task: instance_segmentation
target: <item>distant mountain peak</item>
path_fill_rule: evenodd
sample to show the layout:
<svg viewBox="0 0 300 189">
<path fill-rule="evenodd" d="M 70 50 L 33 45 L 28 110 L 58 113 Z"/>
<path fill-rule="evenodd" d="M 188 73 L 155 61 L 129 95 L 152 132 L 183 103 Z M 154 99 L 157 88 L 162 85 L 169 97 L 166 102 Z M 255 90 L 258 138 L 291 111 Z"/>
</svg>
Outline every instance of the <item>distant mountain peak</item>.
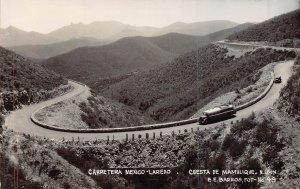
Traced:
<svg viewBox="0 0 300 189">
<path fill-rule="evenodd" d="M 95 21 L 90 23 L 90 25 L 99 24 L 115 24 L 126 25 L 123 23 L 118 21 L 110 20 L 108 21 Z"/>
<path fill-rule="evenodd" d="M 76 23 L 72 22 L 71 21 L 70 26 L 77 25 L 86 25 L 84 23 L 80 22 Z"/>
<path fill-rule="evenodd" d="M 11 31 L 19 31 L 26 32 L 14 26 L 11 25 L 9 26 L 4 30 Z"/>
</svg>

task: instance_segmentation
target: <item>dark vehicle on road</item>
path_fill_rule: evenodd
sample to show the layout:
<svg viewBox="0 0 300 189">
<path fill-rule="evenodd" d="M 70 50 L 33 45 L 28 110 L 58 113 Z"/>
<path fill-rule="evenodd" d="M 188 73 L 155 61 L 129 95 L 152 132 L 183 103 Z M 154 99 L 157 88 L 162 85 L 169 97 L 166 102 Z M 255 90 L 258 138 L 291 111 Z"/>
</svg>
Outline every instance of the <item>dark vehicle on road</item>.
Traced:
<svg viewBox="0 0 300 189">
<path fill-rule="evenodd" d="M 200 117 L 198 121 L 199 121 L 199 124 L 206 124 L 219 121 L 230 118 L 235 117 L 236 111 L 236 110 L 233 105 L 222 105 L 205 111 L 203 112 L 203 116 Z"/>
<path fill-rule="evenodd" d="M 281 83 L 282 82 L 281 77 L 281 76 L 277 77 L 276 77 L 274 81 L 274 83 Z"/>
</svg>

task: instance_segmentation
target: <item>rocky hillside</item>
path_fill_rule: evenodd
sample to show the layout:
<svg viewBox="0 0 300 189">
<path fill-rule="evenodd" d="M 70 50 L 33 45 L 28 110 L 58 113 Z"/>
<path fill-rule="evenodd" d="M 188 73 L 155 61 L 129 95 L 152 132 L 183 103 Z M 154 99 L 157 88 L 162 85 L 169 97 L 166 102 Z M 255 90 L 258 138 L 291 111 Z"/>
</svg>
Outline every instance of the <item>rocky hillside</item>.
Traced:
<svg viewBox="0 0 300 189">
<path fill-rule="evenodd" d="M 31 62 L 25 58 L 10 51 L 1 47 L 0 48 L 0 70 L 1 74 L 0 78 L 1 100 L 1 110 L 5 109 L 10 110 L 14 109 L 13 104 L 18 107 L 18 104 L 27 104 L 33 101 L 38 101 L 43 98 L 45 98 L 50 95 L 46 91 L 50 91 L 54 88 L 67 83 L 65 79 L 59 75 L 39 65 L 35 64 Z"/>
<path fill-rule="evenodd" d="M 294 52 L 271 50 L 273 49 L 258 49 L 253 52 L 249 52 L 239 58 L 234 59 L 234 56 L 226 56 L 227 50 L 215 45 L 210 45 L 188 53 L 177 58 L 171 62 L 156 69 L 139 73 L 133 76 L 107 88 L 101 91 L 105 96 L 111 98 L 140 110 L 146 114 L 151 116 L 154 120 L 161 121 L 177 120 L 187 118 L 193 114 L 198 109 L 219 95 L 243 86 L 247 86 L 253 82 L 250 78 L 256 71 L 269 63 L 296 57 Z"/>
<path fill-rule="evenodd" d="M 295 10 L 295 11 L 275 17 L 271 19 L 261 23 L 255 25 L 247 29 L 232 35 L 228 38 L 229 40 L 250 41 L 260 41 L 277 42 L 282 41 L 282 45 L 291 46 L 295 46 L 297 42 L 299 46 L 300 32 L 300 21 L 299 23 L 300 15 L 300 9 Z"/>
</svg>

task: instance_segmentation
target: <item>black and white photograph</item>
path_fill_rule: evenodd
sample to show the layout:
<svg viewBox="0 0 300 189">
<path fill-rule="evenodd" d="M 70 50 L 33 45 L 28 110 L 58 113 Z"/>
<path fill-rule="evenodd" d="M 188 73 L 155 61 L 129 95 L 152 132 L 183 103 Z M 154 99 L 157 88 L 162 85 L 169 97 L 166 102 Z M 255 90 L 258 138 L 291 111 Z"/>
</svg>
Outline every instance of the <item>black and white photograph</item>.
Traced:
<svg viewBox="0 0 300 189">
<path fill-rule="evenodd" d="M 300 0 L 0 0 L 0 189 L 300 189 Z"/>
</svg>

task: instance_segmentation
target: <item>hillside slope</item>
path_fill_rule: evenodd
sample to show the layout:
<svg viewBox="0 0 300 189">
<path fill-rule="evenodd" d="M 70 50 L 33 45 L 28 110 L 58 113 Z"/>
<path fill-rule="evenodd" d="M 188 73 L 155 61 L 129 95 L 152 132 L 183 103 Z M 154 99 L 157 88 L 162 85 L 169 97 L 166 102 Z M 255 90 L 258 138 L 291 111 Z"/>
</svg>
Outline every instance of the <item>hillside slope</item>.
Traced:
<svg viewBox="0 0 300 189">
<path fill-rule="evenodd" d="M 38 59 L 44 59 L 59 55 L 70 51 L 77 48 L 87 46 L 99 46 L 105 43 L 104 42 L 97 39 L 89 38 L 80 38 L 78 39 L 73 39 L 66 41 L 55 43 L 43 45 L 26 45 L 9 47 L 7 48 L 23 56 Z"/>
<path fill-rule="evenodd" d="M 290 115 L 297 118 L 300 123 L 300 111 L 299 106 L 300 98 L 299 93 L 300 95 L 300 56 L 298 56 L 295 62 L 295 67 L 293 76 L 290 78 L 288 82 L 286 87 L 282 90 L 280 98 L 279 108 L 283 110 Z"/>
<path fill-rule="evenodd" d="M 276 42 L 284 40 L 291 39 L 292 40 L 296 38 L 299 40 L 300 38 L 300 9 L 295 10 L 289 13 L 278 16 L 264 22 L 255 25 L 245 30 L 232 35 L 228 38 L 229 40 L 250 41 L 261 41 Z M 289 44 L 289 46 L 294 46 L 293 44 Z"/>
<path fill-rule="evenodd" d="M 182 34 L 176 33 L 170 33 L 163 35 L 154 37 L 150 37 L 146 38 L 147 40 L 156 45 L 160 48 L 166 51 L 177 54 L 179 55 L 198 48 L 204 45 L 209 44 L 210 40 L 207 40 L 205 36 L 195 36 Z"/>
<path fill-rule="evenodd" d="M 276 51 L 269 49 L 258 49 L 251 53 L 247 53 L 243 56 L 235 59 L 231 56 L 226 56 L 227 50 L 215 45 L 210 45 L 201 48 L 198 50 L 187 53 L 167 64 L 156 69 L 136 74 L 136 75 L 109 87 L 102 91 L 105 96 L 112 98 L 127 105 L 132 106 L 151 116 L 154 120 L 161 121 L 177 120 L 187 118 L 199 108 L 217 96 L 253 82 L 250 76 L 268 63 L 295 57 L 295 53 L 284 51 Z"/>
<path fill-rule="evenodd" d="M 19 55 L 16 54 L 4 48 L 0 47 L 0 113 L 6 110 L 12 110 L 18 108 L 23 104 L 27 104 L 49 98 L 58 94 L 58 93 L 64 91 L 52 90 L 62 84 L 66 84 L 67 82 L 64 78 L 57 74 L 39 65 L 33 63 Z M 68 90 L 67 86 L 60 88 L 63 90 Z"/>
<path fill-rule="evenodd" d="M 149 68 L 172 59 L 175 55 L 158 47 L 144 38 L 140 37 L 136 37 L 134 38 L 125 38 L 111 44 L 99 47 L 89 47 L 79 48 L 65 54 L 48 59 L 44 63 L 45 66 L 67 77 L 81 81 L 88 81 L 95 77 L 107 77 L 125 74 L 142 69 Z"/>
<path fill-rule="evenodd" d="M 209 34 L 205 36 L 205 37 L 211 41 L 216 41 L 224 39 L 230 36 L 230 35 L 234 35 L 234 34 L 244 30 L 254 25 L 255 24 L 249 23 L 243 23 L 245 24 L 241 24 L 234 27 L 222 30 L 212 33 Z"/>
</svg>

